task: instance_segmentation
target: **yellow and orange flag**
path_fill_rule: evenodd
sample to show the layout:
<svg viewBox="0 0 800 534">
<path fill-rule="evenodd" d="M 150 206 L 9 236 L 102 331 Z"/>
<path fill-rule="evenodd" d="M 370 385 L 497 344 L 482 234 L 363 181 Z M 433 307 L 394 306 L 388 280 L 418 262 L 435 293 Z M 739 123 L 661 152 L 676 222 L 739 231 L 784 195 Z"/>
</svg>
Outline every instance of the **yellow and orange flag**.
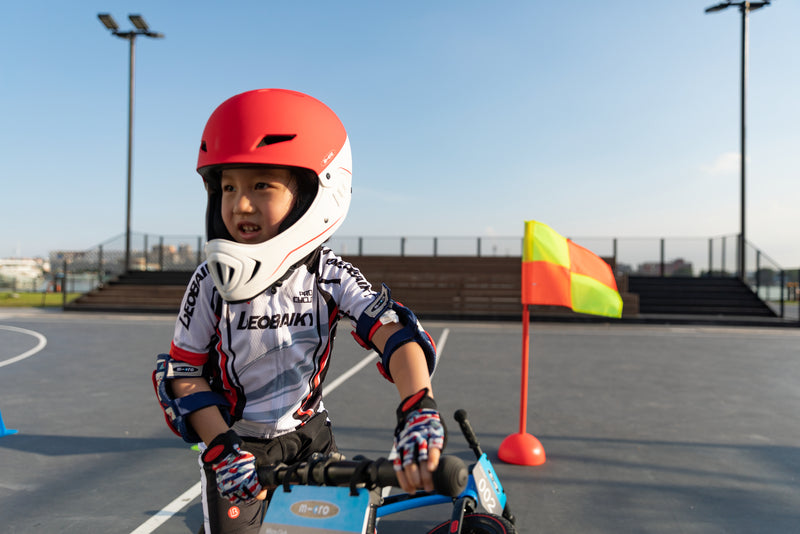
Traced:
<svg viewBox="0 0 800 534">
<path fill-rule="evenodd" d="M 577 312 L 619 318 L 622 313 L 622 302 L 611 267 L 602 259 L 590 251 L 561 236 L 545 224 L 535 221 L 525 221 L 522 266 L 522 304 L 565 306 Z"/>
</svg>

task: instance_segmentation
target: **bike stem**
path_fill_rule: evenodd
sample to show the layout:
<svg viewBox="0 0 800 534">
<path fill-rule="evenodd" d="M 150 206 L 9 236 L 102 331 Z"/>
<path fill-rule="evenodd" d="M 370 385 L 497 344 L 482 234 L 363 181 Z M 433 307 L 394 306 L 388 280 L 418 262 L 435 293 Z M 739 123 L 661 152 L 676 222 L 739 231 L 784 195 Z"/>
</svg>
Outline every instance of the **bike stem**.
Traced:
<svg viewBox="0 0 800 534">
<path fill-rule="evenodd" d="M 460 409 L 455 412 L 454 417 L 458 423 L 463 434 L 468 444 L 473 451 L 478 460 L 483 454 L 477 437 L 467 417 L 466 410 Z"/>
</svg>

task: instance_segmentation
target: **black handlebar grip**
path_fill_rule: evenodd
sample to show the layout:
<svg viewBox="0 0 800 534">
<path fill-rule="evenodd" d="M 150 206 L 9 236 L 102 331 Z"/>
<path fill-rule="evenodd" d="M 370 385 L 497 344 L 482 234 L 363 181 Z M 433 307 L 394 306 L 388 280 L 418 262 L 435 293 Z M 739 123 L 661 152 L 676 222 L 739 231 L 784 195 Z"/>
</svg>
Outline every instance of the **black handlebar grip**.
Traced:
<svg viewBox="0 0 800 534">
<path fill-rule="evenodd" d="M 323 462 L 311 468 L 308 463 L 299 464 L 292 479 L 292 483 L 313 484 L 327 484 L 339 486 L 345 486 L 350 483 L 358 470 L 362 470 L 360 481 L 373 483 L 379 487 L 398 486 L 397 479 L 391 460 L 379 459 L 373 462 L 367 461 L 365 465 L 357 461 L 336 461 L 328 463 Z M 453 456 L 441 456 L 437 469 L 433 474 L 434 487 L 437 492 L 450 497 L 458 496 L 466 487 L 468 478 L 468 468 L 461 459 Z M 284 477 L 290 470 L 286 467 L 264 466 L 258 468 L 258 475 L 261 483 L 270 486 L 276 486 L 284 482 Z"/>
<path fill-rule="evenodd" d="M 468 479 L 468 471 L 466 466 L 460 458 L 453 456 L 441 456 L 439 465 L 433 475 L 434 486 L 437 492 L 447 496 L 454 497 L 458 496 L 466 487 Z"/>
<path fill-rule="evenodd" d="M 468 477 L 468 469 L 464 463 L 460 458 L 453 456 L 442 456 L 436 469 L 433 474 L 434 489 L 439 493 L 451 497 L 456 497 L 466 488 Z M 397 478 L 391 461 L 383 461 L 377 460 L 377 471 L 376 484 L 381 487 L 388 486 L 397 486 Z"/>
<path fill-rule="evenodd" d="M 467 417 L 467 411 L 460 409 L 455 412 L 454 417 L 458 423 L 465 438 L 468 444 L 475 454 L 476 458 L 480 458 L 483 454 L 477 437 Z"/>
</svg>

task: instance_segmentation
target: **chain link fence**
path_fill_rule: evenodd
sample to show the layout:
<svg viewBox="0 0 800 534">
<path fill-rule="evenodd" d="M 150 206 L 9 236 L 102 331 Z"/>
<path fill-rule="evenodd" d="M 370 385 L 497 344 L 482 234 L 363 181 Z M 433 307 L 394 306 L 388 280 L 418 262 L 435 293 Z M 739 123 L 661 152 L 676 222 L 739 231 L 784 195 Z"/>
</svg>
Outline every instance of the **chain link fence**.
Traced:
<svg viewBox="0 0 800 534">
<path fill-rule="evenodd" d="M 569 237 L 578 244 L 607 259 L 613 259 L 617 275 L 672 276 L 698 277 L 711 276 L 741 277 L 738 271 L 738 235 L 728 235 L 709 238 L 663 238 Z M 443 237 L 417 236 L 384 237 L 334 236 L 325 244 L 343 256 L 395 255 L 400 256 L 491 256 L 522 257 L 522 236 Z M 125 239 L 123 234 L 84 251 L 54 251 L 50 253 L 51 274 L 41 280 L 31 281 L 29 286 L 19 285 L 21 291 L 25 287 L 61 287 L 65 279 L 67 291 L 86 292 L 126 272 L 125 264 Z M 129 271 L 191 271 L 204 260 L 202 236 L 135 234 L 131 235 Z M 797 300 L 799 269 L 788 270 L 748 242 L 745 249 L 745 280 L 764 300 Z"/>
</svg>

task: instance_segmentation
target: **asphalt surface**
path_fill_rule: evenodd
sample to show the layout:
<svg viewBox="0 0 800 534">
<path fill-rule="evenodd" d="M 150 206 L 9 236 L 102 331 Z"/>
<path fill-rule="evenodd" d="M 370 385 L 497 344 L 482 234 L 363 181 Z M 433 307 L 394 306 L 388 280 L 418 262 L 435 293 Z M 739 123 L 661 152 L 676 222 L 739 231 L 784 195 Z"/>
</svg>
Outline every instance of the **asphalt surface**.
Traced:
<svg viewBox="0 0 800 534">
<path fill-rule="evenodd" d="M 465 408 L 510 497 L 520 533 L 783 533 L 800 531 L 800 329 L 690 325 L 534 323 L 532 327 L 527 431 L 541 440 L 548 458 L 540 467 L 507 465 L 496 458 L 501 441 L 519 429 L 521 325 L 512 323 L 425 322 L 435 341 L 446 337 L 434 385 L 441 410 L 447 417 L 451 433 L 447 452 L 471 461 L 472 457 L 451 416 L 456 409 Z M 19 433 L 0 437 L 0 533 L 132 533 L 198 482 L 197 454 L 166 428 L 149 380 L 155 353 L 168 349 L 173 321 L 172 317 L 32 310 L 0 310 L 0 414 L 6 427 Z M 325 397 L 340 448 L 349 455 L 384 456 L 390 447 L 397 393 L 370 364 Z M 383 520 L 381 533 L 420 532 L 449 516 L 446 507 L 436 507 Z M 192 498 L 156 529 L 137 531 L 164 534 L 196 532 L 202 520 L 199 498 Z M 366 353 L 341 331 L 328 380 L 333 380 L 363 359 Z M 41 345 L 44 336 L 47 346 L 25 358 L 3 364 Z"/>
</svg>

